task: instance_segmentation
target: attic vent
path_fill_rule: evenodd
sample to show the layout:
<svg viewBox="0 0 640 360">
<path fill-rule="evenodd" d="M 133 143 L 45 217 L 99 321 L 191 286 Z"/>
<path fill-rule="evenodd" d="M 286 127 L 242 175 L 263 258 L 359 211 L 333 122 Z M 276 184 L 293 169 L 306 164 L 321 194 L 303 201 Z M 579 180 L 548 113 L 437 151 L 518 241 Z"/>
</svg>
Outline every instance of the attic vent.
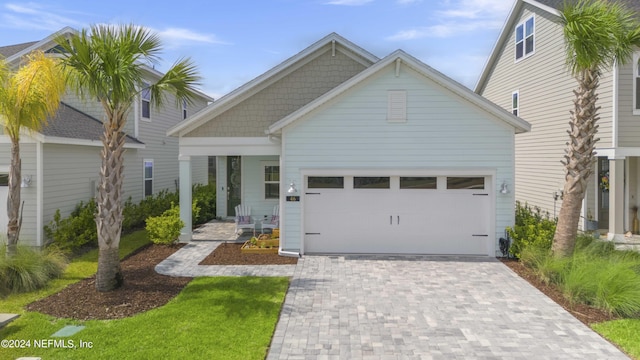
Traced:
<svg viewBox="0 0 640 360">
<path fill-rule="evenodd" d="M 407 122 L 407 117 L 406 111 L 407 105 L 406 94 L 406 90 L 389 90 L 388 93 L 388 109 L 387 122 Z"/>
</svg>

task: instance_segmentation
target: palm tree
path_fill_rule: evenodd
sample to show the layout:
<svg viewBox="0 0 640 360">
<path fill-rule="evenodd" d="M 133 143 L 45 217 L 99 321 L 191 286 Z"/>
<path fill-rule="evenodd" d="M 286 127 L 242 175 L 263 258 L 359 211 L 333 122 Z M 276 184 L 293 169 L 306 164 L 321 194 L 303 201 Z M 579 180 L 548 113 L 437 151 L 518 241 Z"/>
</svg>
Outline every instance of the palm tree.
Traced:
<svg viewBox="0 0 640 360">
<path fill-rule="evenodd" d="M 55 115 L 59 106 L 61 97 L 65 90 L 65 79 L 64 74 L 57 60 L 46 56 L 41 52 L 33 52 L 25 57 L 23 62 L 16 71 L 11 70 L 4 60 L 0 60 L 0 122 L 3 126 L 4 134 L 8 136 L 11 142 L 11 159 L 9 173 L 9 190 L 7 204 L 8 215 L 7 238 L 7 253 L 10 257 L 15 252 L 18 242 L 21 222 L 20 217 L 21 195 L 20 191 L 21 175 L 20 140 L 21 130 L 38 131 L 47 123 L 47 117 Z"/>
<path fill-rule="evenodd" d="M 55 41 L 63 48 L 62 62 L 69 70 L 69 85 L 76 90 L 78 94 L 88 99 L 98 99 L 105 111 L 104 130 L 102 137 L 103 146 L 97 198 L 97 212 L 96 219 L 99 249 L 99 258 L 96 285 L 97 291 L 110 291 L 120 286 L 123 280 L 119 258 L 119 245 L 122 226 L 122 194 L 125 134 L 123 130 L 134 101 L 142 91 L 150 91 L 153 104 L 157 107 L 162 106 L 168 93 L 173 93 L 177 104 L 185 100 L 191 103 L 194 89 L 200 78 L 193 63 L 188 59 L 183 59 L 174 64 L 157 82 L 144 89 L 145 67 L 159 62 L 158 54 L 162 49 L 158 36 L 141 27 L 129 24 L 116 26 L 110 25 L 93 25 L 89 30 L 85 29 L 69 38 L 59 38 Z"/>
<path fill-rule="evenodd" d="M 630 60 L 634 45 L 640 44 L 640 29 L 635 13 L 618 2 L 602 0 L 580 0 L 572 4 L 566 4 L 561 12 L 561 20 L 566 46 L 567 64 L 579 84 L 575 91 L 574 108 L 571 112 L 569 135 L 563 163 L 566 171 L 563 200 L 553 241 L 552 251 L 557 256 L 567 256 L 573 253 L 582 203 L 589 178 L 592 174 L 595 161 L 595 152 L 598 114 L 600 107 L 597 106 L 599 79 L 602 72 L 611 69 L 616 63 L 622 64 Z"/>
</svg>

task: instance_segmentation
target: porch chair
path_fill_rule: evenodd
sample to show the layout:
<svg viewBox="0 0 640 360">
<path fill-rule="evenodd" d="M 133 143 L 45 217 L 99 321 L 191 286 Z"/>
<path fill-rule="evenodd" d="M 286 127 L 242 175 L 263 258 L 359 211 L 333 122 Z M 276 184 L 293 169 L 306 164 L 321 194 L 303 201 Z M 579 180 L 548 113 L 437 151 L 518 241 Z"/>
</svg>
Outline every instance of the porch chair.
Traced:
<svg viewBox="0 0 640 360">
<path fill-rule="evenodd" d="M 255 236 L 255 223 L 252 219 L 251 214 L 251 207 L 242 204 L 235 207 L 235 232 L 237 235 L 240 229 L 252 229 Z"/>
<path fill-rule="evenodd" d="M 266 228 L 272 229 L 277 228 L 279 228 L 279 205 L 275 205 L 277 206 L 274 206 L 273 211 L 271 217 L 261 221 L 261 226 L 263 231 Z"/>
</svg>

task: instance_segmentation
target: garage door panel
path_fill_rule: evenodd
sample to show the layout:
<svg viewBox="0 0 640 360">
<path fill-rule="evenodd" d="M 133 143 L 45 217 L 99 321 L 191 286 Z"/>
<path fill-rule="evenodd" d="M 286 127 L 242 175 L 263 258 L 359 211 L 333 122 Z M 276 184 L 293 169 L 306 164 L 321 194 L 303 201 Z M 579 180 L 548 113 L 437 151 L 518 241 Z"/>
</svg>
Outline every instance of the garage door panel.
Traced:
<svg viewBox="0 0 640 360">
<path fill-rule="evenodd" d="M 491 202 L 489 194 L 482 190 L 469 190 L 397 189 L 386 189 L 328 189 L 328 191 L 314 191 L 316 195 L 306 195 L 305 200 L 305 228 L 304 251 L 308 253 L 386 253 L 487 255 L 488 251 L 490 211 Z"/>
</svg>

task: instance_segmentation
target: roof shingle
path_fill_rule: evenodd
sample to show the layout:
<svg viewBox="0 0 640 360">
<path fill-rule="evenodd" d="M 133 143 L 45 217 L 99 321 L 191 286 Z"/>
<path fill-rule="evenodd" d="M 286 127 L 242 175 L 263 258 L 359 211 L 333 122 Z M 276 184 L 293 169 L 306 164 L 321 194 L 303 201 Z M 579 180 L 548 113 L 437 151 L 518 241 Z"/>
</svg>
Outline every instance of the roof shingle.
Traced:
<svg viewBox="0 0 640 360">
<path fill-rule="evenodd" d="M 32 42 L 28 42 L 19 44 L 4 46 L 0 47 L 0 55 L 1 55 L 6 58 L 12 56 L 37 43 L 39 41 L 34 41 Z"/>
</svg>

